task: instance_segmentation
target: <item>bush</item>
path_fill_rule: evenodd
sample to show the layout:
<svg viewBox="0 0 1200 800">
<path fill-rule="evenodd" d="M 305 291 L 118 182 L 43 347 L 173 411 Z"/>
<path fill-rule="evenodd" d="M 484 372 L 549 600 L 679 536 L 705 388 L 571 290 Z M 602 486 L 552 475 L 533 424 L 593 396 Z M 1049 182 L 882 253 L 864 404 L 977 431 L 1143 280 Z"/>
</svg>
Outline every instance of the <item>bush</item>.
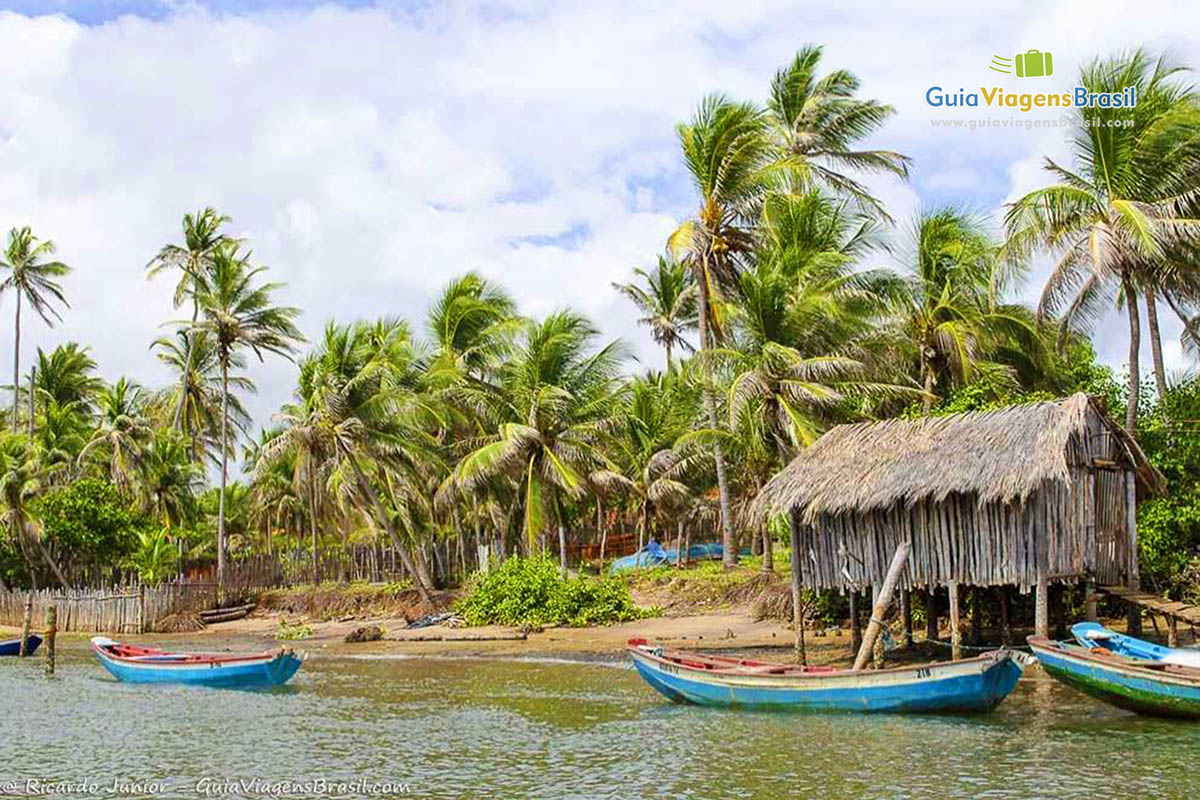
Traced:
<svg viewBox="0 0 1200 800">
<path fill-rule="evenodd" d="M 468 595 L 456 603 L 455 609 L 470 626 L 487 624 L 520 625 L 565 624 L 580 626 L 638 619 L 648 614 L 635 607 L 627 587 L 622 581 L 609 578 L 589 578 L 563 579 L 555 562 L 546 556 L 527 558 L 514 557 L 487 574 L 477 573 L 472 580 Z"/>
</svg>

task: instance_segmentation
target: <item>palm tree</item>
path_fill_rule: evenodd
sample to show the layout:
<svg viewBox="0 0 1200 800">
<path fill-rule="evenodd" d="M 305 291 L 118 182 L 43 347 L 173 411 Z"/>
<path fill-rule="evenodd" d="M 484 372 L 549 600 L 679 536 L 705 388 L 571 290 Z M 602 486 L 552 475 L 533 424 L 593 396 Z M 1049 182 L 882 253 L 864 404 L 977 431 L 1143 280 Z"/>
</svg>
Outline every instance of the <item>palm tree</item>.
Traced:
<svg viewBox="0 0 1200 800">
<path fill-rule="evenodd" d="M 665 349 L 667 370 L 672 368 L 672 354 L 675 347 L 691 350 L 691 346 L 683 334 L 698 327 L 696 288 L 685 264 L 660 255 L 653 273 L 635 267 L 634 276 L 643 280 L 644 287 L 635 283 L 613 284 L 614 288 L 631 300 L 642 315 L 637 322 L 650 328 L 652 338 Z"/>
<path fill-rule="evenodd" d="M 181 389 L 177 399 L 173 423 L 177 430 L 181 426 L 187 398 L 186 382 L 191 374 L 192 359 L 190 342 L 186 338 L 196 326 L 199 315 L 199 296 L 208 278 L 208 274 L 217 251 L 235 240 L 220 232 L 222 225 L 231 221 L 230 217 L 219 214 L 210 206 L 194 214 L 185 213 L 182 224 L 184 244 L 165 244 L 147 265 L 148 277 L 152 278 L 168 269 L 179 269 L 180 277 L 173 296 L 174 307 L 178 308 L 190 298 L 192 302 L 191 326 L 185 334 L 182 363 L 180 372 Z"/>
<path fill-rule="evenodd" d="M 24 556 L 33 586 L 37 588 L 37 574 L 35 550 L 49 567 L 62 587 L 67 587 L 68 581 L 46 548 L 34 525 L 33 502 L 40 495 L 42 471 L 36 448 L 23 434 L 10 434 L 0 437 L 0 498 L 3 502 L 3 512 L 0 519 L 12 533 Z"/>
<path fill-rule="evenodd" d="M 499 370 L 497 387 L 462 386 L 458 391 L 463 401 L 480 411 L 493 433 L 457 464 L 454 478 L 469 492 L 504 474 L 520 486 L 524 515 L 523 528 L 528 548 L 532 548 L 552 518 L 557 521 L 561 570 L 566 574 L 565 500 L 582 496 L 586 488 L 586 476 L 598 468 L 614 468 L 601 449 L 603 434 L 613 423 L 617 410 L 617 371 L 625 351 L 619 341 L 591 350 L 599 332 L 587 319 L 565 310 L 540 321 L 528 321 L 515 350 Z"/>
<path fill-rule="evenodd" d="M 94 455 L 99 455 L 106 463 L 105 469 L 114 485 L 128 497 L 133 498 L 134 484 L 141 471 L 146 448 L 153 436 L 153 429 L 143 413 L 145 393 L 139 385 L 122 376 L 113 386 L 103 388 L 98 398 L 98 424 L 87 443 L 79 453 L 78 460 L 81 467 Z"/>
<path fill-rule="evenodd" d="M 1135 86 L 1138 104 L 1132 108 L 1077 108 L 1078 126 L 1072 140 L 1074 165 L 1070 169 L 1047 158 L 1045 167 L 1059 182 L 1027 194 L 1011 205 L 1006 218 L 1010 251 L 1021 256 L 1043 247 L 1059 258 L 1044 288 L 1038 312 L 1042 317 L 1059 314 L 1063 330 L 1084 330 L 1114 298 L 1124 307 L 1129 322 L 1129 376 L 1125 427 L 1132 433 L 1136 427 L 1140 379 L 1140 337 L 1139 288 L 1151 303 L 1162 284 L 1167 254 L 1200 236 L 1200 220 L 1195 219 L 1196 184 L 1200 174 L 1200 138 L 1195 134 L 1199 120 L 1195 90 L 1175 80 L 1183 69 L 1141 51 L 1091 63 L 1081 71 L 1080 84 L 1093 92 L 1118 91 Z M 1157 310 L 1151 314 L 1157 330 Z M 1162 354 L 1156 353 L 1156 373 Z"/>
<path fill-rule="evenodd" d="M 504 290 L 474 273 L 467 273 L 446 285 L 428 313 L 426 327 L 435 350 L 428 369 L 437 384 L 463 377 L 477 377 L 500 358 L 516 325 L 515 304 Z"/>
<path fill-rule="evenodd" d="M 14 325 L 13 402 L 12 422 L 14 431 L 18 430 L 19 370 L 21 311 L 23 300 L 28 302 L 46 324 L 52 326 L 61 316 L 55 306 L 56 302 L 68 307 L 61 285 L 56 281 L 70 273 L 70 267 L 59 261 L 46 261 L 47 257 L 53 255 L 57 247 L 51 240 L 40 241 L 27 226 L 10 230 L 3 260 L 0 264 L 4 277 L 0 284 L 0 293 L 12 289 L 16 294 Z"/>
<path fill-rule="evenodd" d="M 39 397 L 39 404 L 53 403 L 62 406 L 76 403 L 86 408 L 93 404 L 96 396 L 103 386 L 103 381 L 95 373 L 97 365 L 89 353 L 90 348 L 81 346 L 73 341 L 58 346 L 48 354 L 38 347 L 35 380 L 35 388 Z"/>
<path fill-rule="evenodd" d="M 846 70 L 835 70 L 818 78 L 822 47 L 809 45 L 800 49 L 788 65 L 778 70 L 771 84 L 768 105 L 771 136 L 784 160 L 788 161 L 795 188 L 821 187 L 851 198 L 886 219 L 882 205 L 868 193 L 866 188 L 847 173 L 884 172 L 907 178 L 909 158 L 896 152 L 884 150 L 856 150 L 856 143 L 878 131 L 894 113 L 892 106 L 854 97 L 860 86 L 858 78 Z"/>
<path fill-rule="evenodd" d="M 191 458 L 186 441 L 176 430 L 155 430 L 144 452 L 141 484 L 144 495 L 144 503 L 147 509 L 167 531 L 182 525 L 195 516 L 196 499 L 203 487 L 203 469 Z"/>
<path fill-rule="evenodd" d="M 236 366 L 240 352 L 248 350 L 262 360 L 267 352 L 290 358 L 302 336 L 294 323 L 299 309 L 272 305 L 272 296 L 282 283 L 257 283 L 265 268 L 250 266 L 248 254 L 243 254 L 236 243 L 226 242 L 214 250 L 208 278 L 200 288 L 196 298 L 201 313 L 190 331 L 205 333 L 213 338 L 221 374 L 221 429 L 220 436 L 221 470 L 217 534 L 218 556 L 218 583 L 222 591 L 225 584 L 226 560 L 225 504 L 230 446 L 230 369 Z"/>
<path fill-rule="evenodd" d="M 176 330 L 173 336 L 157 338 L 151 345 L 159 360 L 179 376 L 171 393 L 171 405 L 177 413 L 173 426 L 185 435 L 191 457 L 195 462 L 207 457 L 215 458 L 221 435 L 222 378 L 218 351 L 214 337 L 203 331 Z M 243 374 L 230 374 L 228 381 L 233 390 L 228 399 L 229 421 L 237 435 L 244 435 L 252 420 L 237 393 L 252 393 L 257 389 L 252 380 Z M 231 355 L 230 365 L 232 369 L 243 369 L 246 364 L 244 356 L 236 352 Z"/>
<path fill-rule="evenodd" d="M 981 369 L 1002 377 L 1011 370 L 987 358 L 1002 343 L 1016 341 L 1028 352 L 1036 354 L 1041 342 L 1026 313 L 1016 307 L 999 303 L 999 292 L 1004 283 L 998 245 L 991 240 L 981 219 L 954 208 L 948 207 L 920 213 L 913 224 L 906 289 L 896 301 L 897 321 L 902 338 L 915 361 L 924 392 L 923 409 L 928 414 L 936 397 L 935 388 L 939 382 L 966 381 Z"/>
<path fill-rule="evenodd" d="M 734 291 L 745 256 L 753 250 L 753 229 L 759 204 L 769 186 L 774 158 L 765 114 L 752 104 L 733 102 L 718 94 L 704 98 L 691 121 L 677 128 L 684 159 L 700 201 L 696 217 L 684 223 L 672 235 L 667 246 L 673 254 L 684 256 L 695 277 L 699 304 L 699 341 L 702 354 L 724 335 L 719 303 L 726 292 Z M 719 439 L 711 445 L 717 473 L 725 567 L 736 566 L 737 558 L 725 461 Z M 715 431 L 719 426 L 710 359 L 701 358 L 704 403 L 709 423 Z"/>
</svg>

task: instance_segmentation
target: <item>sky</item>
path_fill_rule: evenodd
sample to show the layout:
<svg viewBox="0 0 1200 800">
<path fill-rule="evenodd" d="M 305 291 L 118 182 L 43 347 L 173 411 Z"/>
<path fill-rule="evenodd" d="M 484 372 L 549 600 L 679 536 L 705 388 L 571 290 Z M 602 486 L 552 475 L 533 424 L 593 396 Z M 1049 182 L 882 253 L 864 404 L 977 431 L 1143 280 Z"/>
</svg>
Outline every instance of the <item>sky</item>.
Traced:
<svg viewBox="0 0 1200 800">
<path fill-rule="evenodd" d="M 171 308 L 171 279 L 146 280 L 144 266 L 162 244 L 179 239 L 182 213 L 211 205 L 234 218 L 230 231 L 251 241 L 255 259 L 286 284 L 278 299 L 302 309 L 301 328 L 314 340 L 328 321 L 401 315 L 420 329 L 433 296 L 450 278 L 472 269 L 507 286 L 526 315 L 542 315 L 569 304 L 589 314 L 609 337 L 624 337 L 645 365 L 660 365 L 662 357 L 611 284 L 652 263 L 671 230 L 694 209 L 693 193 L 678 152 L 674 129 L 709 91 L 762 102 L 772 73 L 807 42 L 824 45 L 824 67 L 850 69 L 862 79 L 861 95 L 893 104 L 897 113 L 869 144 L 903 152 L 914 160 L 909 181 L 875 176 L 869 183 L 898 223 L 893 235 L 899 261 L 907 223 L 920 208 L 954 203 L 986 215 L 1048 180 L 1041 161 L 1068 156 L 1064 128 L 935 128 L 935 119 L 1054 119 L 1059 112 L 1023 115 L 1005 110 L 932 108 L 925 100 L 929 87 L 1067 92 L 1080 65 L 1094 57 L 1140 46 L 1200 66 L 1200 6 L 1180 3 L 1055 2 L 913 3 L 654 2 L 311 2 L 307 0 L 20 0 L 0 4 L 0 226 L 31 225 L 75 271 L 65 282 L 71 307 L 54 330 L 24 316 L 22 370 L 37 349 L 75 340 L 89 345 L 107 379 L 126 374 L 152 387 L 170 380 L 147 346 L 187 312 Z M 260 392 L 247 403 L 260 425 L 291 395 L 296 368 L 280 358 L 251 368 Z M 990 60 L 1032 49 L 1053 52 L 1054 76 L 1035 81 L 988 71 Z M 1114 315 L 1097 325 L 1096 339 L 1101 358 L 1119 369 L 1125 364 L 1125 323 Z M 0 296 L 0 366 L 11 361 L 13 299 Z M 1168 369 L 1184 369 L 1176 325 L 1164 315 Z M 1035 299 L 1047 264 L 1038 262 L 1022 292 Z"/>
</svg>

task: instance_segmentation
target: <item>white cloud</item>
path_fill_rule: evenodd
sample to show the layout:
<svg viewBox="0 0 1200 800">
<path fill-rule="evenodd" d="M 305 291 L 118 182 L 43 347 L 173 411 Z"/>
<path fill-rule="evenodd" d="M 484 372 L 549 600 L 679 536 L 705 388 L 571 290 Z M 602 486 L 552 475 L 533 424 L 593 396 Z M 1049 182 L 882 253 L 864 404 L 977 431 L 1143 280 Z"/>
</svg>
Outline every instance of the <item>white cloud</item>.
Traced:
<svg viewBox="0 0 1200 800">
<path fill-rule="evenodd" d="M 1081 59 L 1095 52 L 1147 42 L 1199 60 L 1195 41 L 1181 38 L 1195 12 L 1182 3 L 1131 13 L 1115 2 L 929 7 L 863 5 L 831 8 L 706 2 L 501 5 L 456 3 L 413 11 L 398 4 L 350 11 L 327 5 L 309 10 L 215 15 L 189 4 L 159 22 L 127 16 L 91 28 L 60 17 L 0 17 L 0 223 L 28 225 L 59 243 L 62 258 L 77 267 L 67 286 L 73 306 L 61 327 L 51 333 L 31 323 L 24 341 L 26 364 L 34 346 L 74 338 L 91 344 L 107 376 L 128 372 L 151 384 L 166 379 L 145 348 L 172 316 L 169 281 L 145 282 L 141 267 L 163 242 L 177 237 L 181 213 L 211 204 L 234 217 L 234 229 L 288 286 L 281 300 L 304 308 L 303 328 L 313 338 L 327 319 L 399 313 L 420 325 L 432 293 L 453 275 L 475 268 L 506 283 L 529 314 L 575 304 L 656 364 L 661 358 L 609 284 L 651 259 L 678 218 L 690 211 L 689 191 L 676 150 L 673 128 L 708 90 L 761 99 L 771 73 L 806 41 L 825 43 L 827 67 L 848 67 L 862 76 L 864 94 L 892 102 L 900 113 L 876 142 L 917 158 L 917 185 L 980 207 L 1037 184 L 1039 154 L 1056 150 L 1062 135 L 1010 130 L 971 133 L 931 129 L 926 87 L 992 80 L 985 67 L 990 56 L 1035 47 L 1054 50 L 1058 74 L 1067 79 Z M 294 370 L 277 359 L 255 372 L 263 392 L 250 405 L 261 422 L 289 394 Z M 906 220 L 921 201 L 913 187 L 884 177 L 870 180 L 898 220 Z M 11 350 L 11 326 L 0 321 L 0 353 Z M 1120 345 L 1120 330 L 1100 336 Z"/>
</svg>

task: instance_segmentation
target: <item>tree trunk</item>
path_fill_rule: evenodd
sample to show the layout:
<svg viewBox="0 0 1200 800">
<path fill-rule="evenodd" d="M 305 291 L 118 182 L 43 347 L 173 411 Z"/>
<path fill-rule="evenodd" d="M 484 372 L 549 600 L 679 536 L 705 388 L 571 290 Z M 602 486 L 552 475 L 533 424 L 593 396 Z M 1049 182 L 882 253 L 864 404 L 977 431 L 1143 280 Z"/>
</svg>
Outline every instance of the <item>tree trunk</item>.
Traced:
<svg viewBox="0 0 1200 800">
<path fill-rule="evenodd" d="M 719 426 L 713 385 L 711 363 L 703 355 L 710 348 L 708 319 L 707 268 L 707 254 L 705 254 L 702 268 L 705 274 L 699 282 L 700 313 L 699 318 L 699 335 L 702 354 L 702 393 L 709 424 L 713 430 L 718 430 Z M 722 563 L 726 568 L 735 567 L 738 562 L 738 556 L 732 523 L 730 498 L 723 451 L 719 442 L 713 442 L 713 452 L 717 476 L 723 551 Z"/>
<path fill-rule="evenodd" d="M 29 381 L 28 400 L 28 435 L 31 441 L 35 435 L 36 407 L 36 399 L 35 389 L 37 370 L 36 364 L 31 370 Z"/>
<path fill-rule="evenodd" d="M 16 303 L 14 337 L 13 392 L 12 417 L 12 429 L 14 433 L 19 432 L 19 363 L 20 341 L 20 325 L 22 298 L 20 287 L 16 288 Z"/>
<path fill-rule="evenodd" d="M 69 584 L 65 576 L 51 556 L 44 543 L 34 530 L 29 529 L 29 535 L 33 540 L 43 559 L 50 568 L 52 572 L 63 588 L 67 588 Z"/>
<path fill-rule="evenodd" d="M 762 545 L 762 562 L 761 571 L 765 573 L 772 573 L 774 569 L 773 556 L 773 542 L 769 525 L 763 524 L 761 537 Z"/>
<path fill-rule="evenodd" d="M 556 490 L 555 497 L 556 513 L 557 517 L 560 569 L 560 574 L 565 581 L 568 577 L 567 556 L 567 541 L 562 504 L 561 499 Z"/>
<path fill-rule="evenodd" d="M 1145 291 L 1145 298 L 1147 314 L 1147 321 L 1150 340 L 1154 375 L 1158 400 L 1160 407 L 1166 397 L 1167 387 L 1162 350 L 1161 335 L 1157 312 L 1157 296 L 1155 290 L 1151 287 L 1147 287 Z"/>
<path fill-rule="evenodd" d="M 192 326 L 188 330 L 185 336 L 187 350 L 185 356 L 185 366 L 180 385 L 180 397 L 176 406 L 173 423 L 173 429 L 182 430 L 182 420 L 183 410 L 187 400 L 187 392 L 194 350 L 192 344 L 199 312 L 198 299 L 193 295 L 193 307 Z"/>
<path fill-rule="evenodd" d="M 923 413 L 928 416 L 931 411 L 934 399 L 933 392 L 934 375 L 932 365 L 922 353 L 922 367 L 925 395 L 922 402 L 923 406 Z"/>
<path fill-rule="evenodd" d="M 218 535 L 217 539 L 218 559 L 217 579 L 219 596 L 223 599 L 226 579 L 226 552 L 225 537 L 226 495 L 228 456 L 228 365 L 223 358 L 222 364 L 221 447 L 221 460 L 220 491 L 218 509 Z"/>
<path fill-rule="evenodd" d="M 318 534 L 315 477 L 314 467 L 310 460 L 307 478 L 309 501 L 310 532 L 311 540 L 312 580 L 314 586 L 321 582 L 319 565 L 318 546 Z"/>
<path fill-rule="evenodd" d="M 672 345 L 669 341 L 664 344 L 666 355 L 666 370 L 669 374 L 673 369 L 672 353 L 673 349 Z"/>
<path fill-rule="evenodd" d="M 400 558 L 405 569 L 413 576 L 415 585 L 421 599 L 428 604 L 430 600 L 429 587 L 424 578 L 418 571 L 412 555 L 397 533 L 391 519 L 370 482 L 355 459 L 352 456 L 349 460 L 357 482 L 360 488 L 367 496 L 375 515 L 377 523 L 383 526 Z"/>
<path fill-rule="evenodd" d="M 607 534 L 607 530 L 603 522 L 603 509 L 602 502 L 597 497 L 597 529 L 600 534 L 599 571 L 600 576 L 604 574 L 604 564 Z"/>
<path fill-rule="evenodd" d="M 1127 273 L 1121 278 L 1125 295 L 1125 302 L 1129 325 L 1129 372 L 1127 398 L 1126 427 L 1128 434 L 1135 435 L 1138 415 L 1138 401 L 1140 393 L 1140 316 L 1136 291 Z"/>
</svg>

